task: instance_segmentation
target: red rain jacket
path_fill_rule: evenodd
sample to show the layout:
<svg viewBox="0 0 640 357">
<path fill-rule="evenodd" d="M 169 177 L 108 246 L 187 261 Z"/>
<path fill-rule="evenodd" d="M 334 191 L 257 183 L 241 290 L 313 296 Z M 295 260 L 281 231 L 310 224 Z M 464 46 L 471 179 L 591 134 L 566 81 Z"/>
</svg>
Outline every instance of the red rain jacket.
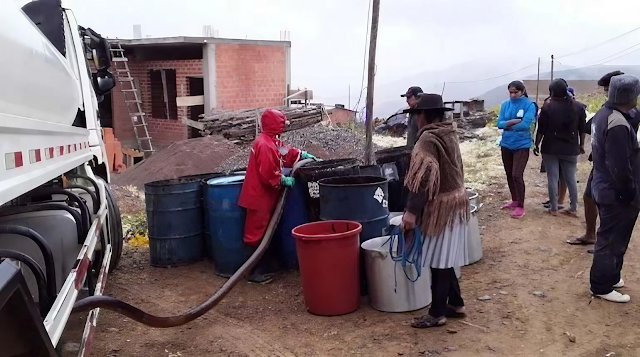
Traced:
<svg viewBox="0 0 640 357">
<path fill-rule="evenodd" d="M 283 131 L 286 124 L 286 116 L 278 110 L 269 109 L 264 112 L 261 117 L 262 132 L 255 140 L 251 150 L 245 178 L 239 200 L 239 206 L 249 209 L 264 211 L 273 211 L 280 194 L 280 183 L 282 172 L 282 167 L 292 167 L 299 159 L 301 154 L 300 150 L 281 143 L 279 136 Z"/>
</svg>

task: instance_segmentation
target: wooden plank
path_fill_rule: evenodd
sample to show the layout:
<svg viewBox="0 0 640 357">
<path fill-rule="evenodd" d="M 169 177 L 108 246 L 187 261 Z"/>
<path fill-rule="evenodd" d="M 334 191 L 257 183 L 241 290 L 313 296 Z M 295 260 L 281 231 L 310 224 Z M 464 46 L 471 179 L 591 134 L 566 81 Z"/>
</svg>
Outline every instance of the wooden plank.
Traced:
<svg viewBox="0 0 640 357">
<path fill-rule="evenodd" d="M 204 123 L 203 123 L 185 118 L 182 118 L 182 123 L 200 130 L 204 130 L 205 128 L 205 127 Z"/>
<path fill-rule="evenodd" d="M 145 155 L 137 150 L 129 148 L 122 148 L 122 150 L 123 154 L 128 156 L 135 157 L 142 157 Z"/>
<path fill-rule="evenodd" d="M 176 99 L 178 108 L 179 107 L 186 107 L 200 105 L 204 105 L 204 95 L 200 95 L 196 96 L 192 96 L 178 97 Z"/>
</svg>

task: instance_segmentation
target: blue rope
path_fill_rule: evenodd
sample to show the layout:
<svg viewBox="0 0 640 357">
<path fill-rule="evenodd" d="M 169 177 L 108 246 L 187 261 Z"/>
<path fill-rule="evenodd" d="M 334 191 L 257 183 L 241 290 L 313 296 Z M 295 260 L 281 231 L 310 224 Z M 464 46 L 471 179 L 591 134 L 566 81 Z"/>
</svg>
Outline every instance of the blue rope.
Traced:
<svg viewBox="0 0 640 357">
<path fill-rule="evenodd" d="M 404 230 L 397 226 L 391 231 L 389 250 L 390 257 L 395 262 L 394 269 L 394 278 L 395 286 L 394 291 L 396 292 L 397 286 L 396 267 L 398 263 L 401 263 L 405 276 L 409 281 L 414 282 L 418 280 L 421 276 L 423 243 L 422 235 L 416 226 L 413 231 L 413 235 L 414 237 L 408 250 L 408 252 L 405 246 Z M 415 279 L 410 278 L 407 273 L 406 270 L 407 265 L 415 267 L 417 275 Z M 397 255 L 394 255 L 393 249 L 395 240 L 397 243 Z"/>
</svg>

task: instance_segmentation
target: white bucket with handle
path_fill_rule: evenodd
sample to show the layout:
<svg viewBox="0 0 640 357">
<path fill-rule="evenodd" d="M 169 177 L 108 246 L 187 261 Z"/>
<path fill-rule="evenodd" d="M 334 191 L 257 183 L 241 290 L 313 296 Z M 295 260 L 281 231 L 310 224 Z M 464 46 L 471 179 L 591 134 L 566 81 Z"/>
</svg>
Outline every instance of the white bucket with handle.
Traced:
<svg viewBox="0 0 640 357">
<path fill-rule="evenodd" d="M 483 254 L 482 249 L 482 245 L 477 214 L 480 206 L 471 205 L 471 216 L 468 225 L 467 233 L 468 257 L 469 265 L 477 262 L 482 259 Z"/>
<path fill-rule="evenodd" d="M 377 310 L 385 312 L 405 312 L 421 309 L 429 305 L 432 301 L 431 292 L 431 275 L 429 266 L 422 268 L 421 275 L 417 279 L 417 271 L 413 265 L 407 265 L 404 269 L 401 263 L 393 261 L 389 253 L 390 236 L 384 236 L 369 240 L 361 244 L 364 254 L 369 296 L 371 306 Z"/>
</svg>

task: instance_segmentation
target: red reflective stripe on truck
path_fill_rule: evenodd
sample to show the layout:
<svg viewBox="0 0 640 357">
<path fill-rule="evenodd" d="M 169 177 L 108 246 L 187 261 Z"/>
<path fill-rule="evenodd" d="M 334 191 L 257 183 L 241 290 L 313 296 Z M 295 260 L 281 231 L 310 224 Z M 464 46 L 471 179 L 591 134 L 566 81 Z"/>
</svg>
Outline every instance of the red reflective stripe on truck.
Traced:
<svg viewBox="0 0 640 357">
<path fill-rule="evenodd" d="M 84 256 L 78 266 L 76 271 L 76 275 L 74 283 L 75 289 L 78 290 L 82 287 L 87 271 L 88 266 L 89 268 L 90 261 L 88 257 Z"/>
<path fill-rule="evenodd" d="M 21 167 L 24 165 L 22 154 L 22 152 L 13 152 L 11 153 L 6 153 L 5 156 L 5 167 L 8 171 L 8 169 L 13 169 Z"/>
</svg>

